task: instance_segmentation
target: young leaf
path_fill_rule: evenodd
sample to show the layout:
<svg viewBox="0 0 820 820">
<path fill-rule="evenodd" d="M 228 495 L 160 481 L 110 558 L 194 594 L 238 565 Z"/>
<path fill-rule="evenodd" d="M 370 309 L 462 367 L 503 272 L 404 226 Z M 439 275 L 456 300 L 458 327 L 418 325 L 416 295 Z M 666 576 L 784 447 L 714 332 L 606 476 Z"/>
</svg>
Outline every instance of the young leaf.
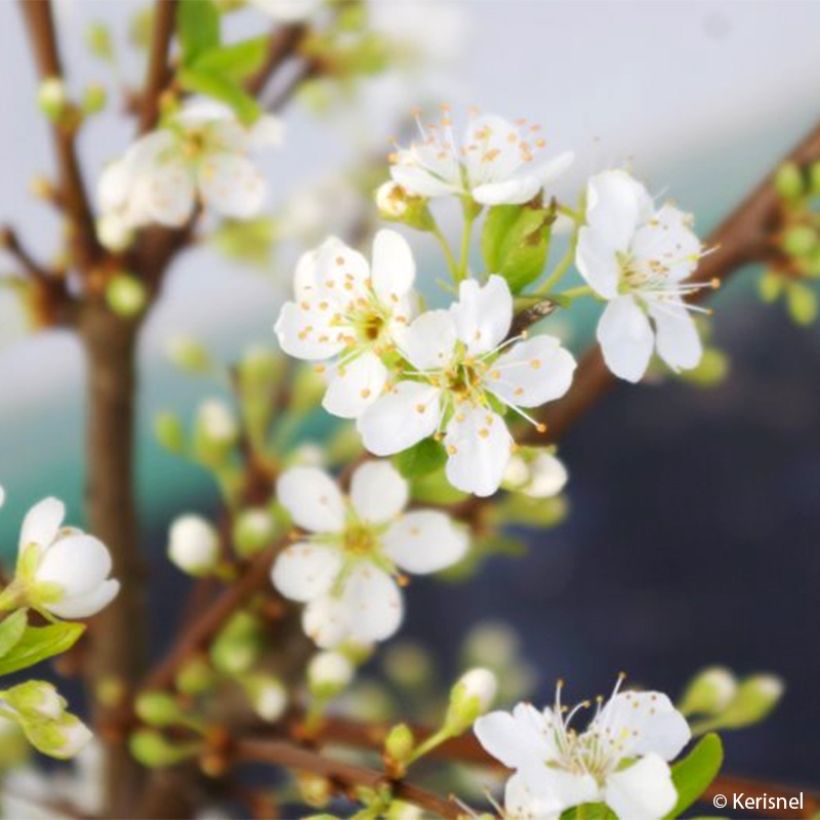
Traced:
<svg viewBox="0 0 820 820">
<path fill-rule="evenodd" d="M 443 446 L 433 439 L 429 438 L 421 441 L 412 447 L 398 454 L 394 459 L 394 464 L 405 478 L 415 478 L 428 474 L 442 466 L 446 461 L 447 456 Z"/>
<path fill-rule="evenodd" d="M 672 818 L 677 817 L 697 800 L 704 792 L 719 772 L 723 759 L 722 743 L 718 735 L 712 733 L 704 736 L 689 754 L 683 759 L 672 766 L 672 777 L 678 796 L 677 804 L 667 817 Z"/>
<path fill-rule="evenodd" d="M 27 625 L 27 613 L 25 609 L 19 609 L 4 619 L 0 624 L 0 657 L 5 656 L 19 641 L 22 637 Z"/>
<path fill-rule="evenodd" d="M 220 40 L 220 18 L 218 10 L 213 0 L 180 0 L 177 13 L 177 28 L 182 50 L 182 64 L 189 67 L 204 53 L 219 46 Z"/>
<path fill-rule="evenodd" d="M 197 71 L 216 74 L 235 81 L 240 81 L 257 71 L 264 61 L 267 51 L 268 38 L 261 37 L 246 40 L 233 44 L 210 49 L 198 56 L 190 67 Z"/>
<path fill-rule="evenodd" d="M 605 803 L 586 803 L 571 808 L 565 811 L 561 815 L 561 820 L 616 820 L 617 816 Z"/>
<path fill-rule="evenodd" d="M 258 117 L 261 112 L 256 101 L 242 89 L 238 83 L 226 77 L 213 72 L 190 68 L 182 70 L 179 74 L 179 81 L 185 89 L 206 95 L 223 102 L 233 109 L 240 120 L 246 124 L 252 124 Z"/>
<path fill-rule="evenodd" d="M 28 626 L 21 637 L 15 644 L 0 660 L 0 675 L 8 674 L 26 668 L 55 655 L 63 653 L 73 646 L 85 630 L 85 624 L 69 622 L 62 622 L 42 627 Z"/>
</svg>

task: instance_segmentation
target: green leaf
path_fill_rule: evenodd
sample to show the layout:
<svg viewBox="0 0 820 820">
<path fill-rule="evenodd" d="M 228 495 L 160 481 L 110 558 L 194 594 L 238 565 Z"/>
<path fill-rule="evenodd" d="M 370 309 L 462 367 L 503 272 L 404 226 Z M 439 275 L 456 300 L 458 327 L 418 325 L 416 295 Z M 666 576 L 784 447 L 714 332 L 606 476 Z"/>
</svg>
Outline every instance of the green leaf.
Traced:
<svg viewBox="0 0 820 820">
<path fill-rule="evenodd" d="M 183 87 L 187 90 L 203 94 L 223 102 L 233 109 L 240 120 L 245 124 L 251 124 L 257 119 L 260 113 L 260 109 L 256 100 L 244 91 L 238 83 L 228 78 L 212 72 L 190 68 L 181 70 L 178 78 Z"/>
<path fill-rule="evenodd" d="M 197 71 L 203 71 L 216 74 L 236 81 L 240 81 L 257 71 L 262 66 L 267 53 L 268 37 L 260 37 L 246 40 L 233 44 L 210 49 L 198 56 L 190 67 Z"/>
<path fill-rule="evenodd" d="M 19 641 L 22 637 L 27 625 L 27 611 L 24 609 L 19 609 L 4 619 L 0 624 L 0 657 L 5 656 Z"/>
<path fill-rule="evenodd" d="M 561 820 L 617 820 L 617 816 L 605 803 L 586 803 L 571 808 L 565 811 L 561 815 Z"/>
<path fill-rule="evenodd" d="M 481 239 L 482 253 L 488 272 L 501 274 L 507 281 L 513 293 L 518 293 L 537 278 L 543 270 L 548 253 L 551 225 L 554 220 L 554 211 L 550 208 L 529 205 L 502 205 L 491 208 L 485 221 Z"/>
<path fill-rule="evenodd" d="M 668 819 L 677 817 L 697 800 L 705 791 L 719 772 L 723 761 L 723 750 L 722 743 L 718 735 L 713 733 L 705 735 L 689 754 L 683 759 L 672 766 L 672 778 L 679 797 L 674 809 L 667 815 Z"/>
<path fill-rule="evenodd" d="M 177 28 L 182 50 L 182 64 L 189 67 L 204 53 L 218 47 L 220 43 L 220 18 L 218 9 L 212 0 L 180 0 L 177 13 Z"/>
<path fill-rule="evenodd" d="M 563 521 L 566 516 L 568 507 L 566 499 L 561 495 L 547 498 L 534 498 L 521 493 L 509 493 L 497 508 L 502 521 L 506 523 L 547 529 L 556 526 Z"/>
<path fill-rule="evenodd" d="M 446 451 L 440 443 L 431 438 L 422 440 L 412 447 L 399 453 L 393 460 L 395 465 L 404 477 L 410 479 L 426 475 L 443 466 L 447 458 Z"/>
<path fill-rule="evenodd" d="M 0 675 L 7 674 L 29 667 L 48 658 L 66 651 L 73 646 L 85 630 L 85 624 L 70 622 L 62 622 L 43 627 L 28 626 L 21 637 L 15 644 L 0 660 Z"/>
<path fill-rule="evenodd" d="M 445 471 L 442 467 L 412 479 L 411 488 L 412 497 L 416 502 L 436 504 L 454 504 L 466 499 L 468 495 L 450 484 L 446 477 Z"/>
</svg>

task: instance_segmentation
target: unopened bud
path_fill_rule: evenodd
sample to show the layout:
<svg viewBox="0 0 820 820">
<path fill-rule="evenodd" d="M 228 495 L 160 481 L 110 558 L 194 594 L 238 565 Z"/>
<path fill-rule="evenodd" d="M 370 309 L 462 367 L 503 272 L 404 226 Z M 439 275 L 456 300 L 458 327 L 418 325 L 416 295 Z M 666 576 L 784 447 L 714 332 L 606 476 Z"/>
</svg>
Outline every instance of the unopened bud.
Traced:
<svg viewBox="0 0 820 820">
<path fill-rule="evenodd" d="M 784 251 L 789 255 L 795 257 L 803 257 L 809 255 L 816 246 L 818 237 L 816 231 L 812 227 L 805 225 L 799 225 L 790 228 L 784 233 L 781 244 Z"/>
<path fill-rule="evenodd" d="M 263 345 L 253 345 L 246 350 L 238 363 L 237 368 L 240 386 L 244 390 L 260 391 L 269 389 L 278 382 L 284 371 L 285 361 L 283 357 L 275 351 Z"/>
<path fill-rule="evenodd" d="M 196 374 L 203 374 L 211 372 L 214 366 L 211 356 L 199 340 L 192 336 L 186 335 L 177 335 L 168 340 L 166 346 L 166 353 L 169 359 L 175 366 L 184 371 Z"/>
<path fill-rule="evenodd" d="M 91 84 L 85 88 L 83 93 L 82 106 L 83 113 L 90 115 L 98 113 L 104 109 L 107 101 L 107 93 L 105 87 L 99 84 Z"/>
<path fill-rule="evenodd" d="M 160 444 L 171 452 L 178 453 L 182 452 L 185 446 L 185 436 L 181 421 L 175 414 L 165 411 L 157 414 L 154 421 L 154 432 L 157 439 Z"/>
<path fill-rule="evenodd" d="M 412 752 L 415 747 L 415 740 L 412 732 L 408 726 L 402 723 L 395 726 L 390 730 L 385 742 L 385 750 L 388 756 L 394 761 L 398 763 L 406 763 L 409 759 Z"/>
<path fill-rule="evenodd" d="M 331 783 L 327 778 L 308 772 L 299 772 L 296 777 L 296 782 L 300 796 L 305 804 L 313 808 L 322 808 L 326 806 L 333 794 L 333 788 Z"/>
<path fill-rule="evenodd" d="M 37 103 L 40 109 L 50 120 L 55 121 L 59 120 L 65 111 L 68 100 L 66 89 L 63 80 L 57 77 L 50 77 L 42 81 L 37 92 Z"/>
<path fill-rule="evenodd" d="M 497 689 L 497 681 L 495 676 L 489 669 L 478 667 L 467 671 L 457 682 L 451 690 L 449 707 L 445 719 L 445 725 L 452 734 L 460 734 L 467 730 L 479 716 L 485 713 L 491 705 L 496 695 Z"/>
<path fill-rule="evenodd" d="M 179 723 L 181 714 L 180 708 L 173 696 L 165 692 L 145 692 L 135 700 L 135 712 L 140 719 L 149 725 L 161 728 Z"/>
<path fill-rule="evenodd" d="M 697 714 L 703 714 L 712 715 L 721 712 L 731 701 L 737 690 L 737 682 L 732 672 L 724 667 L 711 667 L 700 672 L 690 683 L 681 699 L 679 709 L 684 715 Z"/>
<path fill-rule="evenodd" d="M 255 712 L 262 720 L 273 723 L 277 721 L 283 716 L 288 702 L 287 691 L 279 679 L 269 675 L 260 674 L 252 676 L 244 682 L 245 687 L 251 700 Z"/>
<path fill-rule="evenodd" d="M 113 60 L 113 46 L 110 32 L 106 25 L 100 22 L 92 22 L 86 31 L 85 40 L 87 46 L 92 55 L 104 61 L 109 62 Z"/>
<path fill-rule="evenodd" d="M 154 730 L 145 729 L 137 731 L 130 736 L 129 745 L 131 753 L 138 762 L 149 768 L 157 768 L 175 765 L 196 755 L 200 748 L 200 744 L 187 743 L 183 744 L 172 743 L 161 734 Z"/>
<path fill-rule="evenodd" d="M 170 560 L 183 571 L 193 576 L 205 576 L 212 572 L 219 559 L 220 548 L 219 535 L 211 523 L 200 516 L 190 514 L 177 517 L 170 527 L 168 553 Z"/>
<path fill-rule="evenodd" d="M 114 253 L 119 253 L 127 249 L 134 240 L 134 230 L 121 216 L 112 212 L 101 214 L 96 223 L 96 231 L 98 240 L 105 248 Z"/>
<path fill-rule="evenodd" d="M 350 660 L 339 652 L 329 651 L 317 653 L 310 661 L 307 668 L 307 677 L 309 689 L 314 696 L 321 699 L 329 699 L 334 697 L 350 684 L 353 679 L 355 670 Z"/>
<path fill-rule="evenodd" d="M 271 544 L 277 532 L 276 524 L 272 516 L 266 508 L 253 508 L 242 511 L 236 518 L 232 532 L 234 548 L 241 557 L 248 558 L 256 554 Z"/>
<path fill-rule="evenodd" d="M 725 710 L 717 719 L 721 727 L 730 728 L 738 728 L 759 722 L 767 716 L 780 700 L 784 690 L 784 685 L 781 679 L 773 675 L 762 674 L 749 677 L 741 682 L 734 697 Z"/>
<path fill-rule="evenodd" d="M 144 284 L 135 276 L 123 273 L 113 276 L 109 281 L 106 288 L 106 299 L 112 311 L 123 318 L 131 318 L 140 313 L 145 307 L 147 299 L 147 294 Z"/>
<path fill-rule="evenodd" d="M 201 657 L 195 657 L 184 664 L 177 674 L 175 680 L 177 689 L 182 693 L 188 695 L 197 695 L 209 691 L 216 682 L 216 675 L 207 660 Z"/>
<path fill-rule="evenodd" d="M 792 161 L 781 166 L 775 174 L 774 181 L 775 190 L 783 197 L 789 199 L 795 199 L 801 196 L 804 192 L 804 181 L 802 173 L 798 165 Z"/>
<path fill-rule="evenodd" d="M 197 455 L 203 462 L 213 465 L 218 465 L 224 462 L 239 439 L 239 426 L 236 418 L 230 407 L 222 401 L 217 399 L 211 399 L 202 403 L 198 409 L 195 424 L 194 438 Z"/>
<path fill-rule="evenodd" d="M 377 189 L 375 199 L 380 215 L 383 219 L 401 222 L 416 229 L 426 231 L 432 229 L 435 224 L 429 211 L 426 199 L 409 193 L 401 186 L 392 181 L 387 181 Z"/>
</svg>

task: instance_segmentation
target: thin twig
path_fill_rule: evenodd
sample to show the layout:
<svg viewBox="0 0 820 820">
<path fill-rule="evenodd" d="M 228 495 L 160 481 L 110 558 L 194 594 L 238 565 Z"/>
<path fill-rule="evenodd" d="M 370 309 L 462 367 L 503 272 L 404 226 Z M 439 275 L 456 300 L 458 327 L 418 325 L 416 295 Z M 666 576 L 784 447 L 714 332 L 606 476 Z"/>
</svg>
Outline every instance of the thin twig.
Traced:
<svg viewBox="0 0 820 820">
<path fill-rule="evenodd" d="M 177 4 L 176 0 L 156 0 L 150 51 L 148 59 L 139 123 L 139 131 L 142 135 L 154 128 L 159 116 L 161 96 L 171 79 L 171 73 L 168 61 L 171 41 L 173 37 Z"/>
<path fill-rule="evenodd" d="M 307 31 L 305 25 L 298 24 L 280 27 L 271 35 L 266 56 L 262 66 L 246 83 L 246 91 L 254 96 L 261 95 L 270 79 L 280 66 L 288 59 L 297 53 Z"/>
<path fill-rule="evenodd" d="M 47 282 L 53 279 L 53 273 L 35 261 L 33 257 L 21 241 L 15 230 L 9 226 L 1 226 L 0 231 L 0 247 L 16 259 L 25 274 L 31 278 L 40 282 Z"/>
</svg>

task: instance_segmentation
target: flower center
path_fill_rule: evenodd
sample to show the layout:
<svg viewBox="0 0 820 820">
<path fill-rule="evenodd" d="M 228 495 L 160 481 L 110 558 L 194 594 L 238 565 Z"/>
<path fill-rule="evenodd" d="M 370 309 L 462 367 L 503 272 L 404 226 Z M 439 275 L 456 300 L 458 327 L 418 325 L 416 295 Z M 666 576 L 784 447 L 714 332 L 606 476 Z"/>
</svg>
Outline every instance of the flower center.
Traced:
<svg viewBox="0 0 820 820">
<path fill-rule="evenodd" d="M 200 156 L 204 153 L 206 146 L 206 138 L 204 132 L 197 130 L 186 132 L 183 140 L 182 147 L 182 151 L 187 158 L 194 159 Z"/>
<path fill-rule="evenodd" d="M 352 524 L 344 531 L 342 546 L 344 550 L 348 553 L 359 557 L 371 554 L 375 551 L 379 544 L 377 537 L 371 528 L 360 524 Z"/>
</svg>

